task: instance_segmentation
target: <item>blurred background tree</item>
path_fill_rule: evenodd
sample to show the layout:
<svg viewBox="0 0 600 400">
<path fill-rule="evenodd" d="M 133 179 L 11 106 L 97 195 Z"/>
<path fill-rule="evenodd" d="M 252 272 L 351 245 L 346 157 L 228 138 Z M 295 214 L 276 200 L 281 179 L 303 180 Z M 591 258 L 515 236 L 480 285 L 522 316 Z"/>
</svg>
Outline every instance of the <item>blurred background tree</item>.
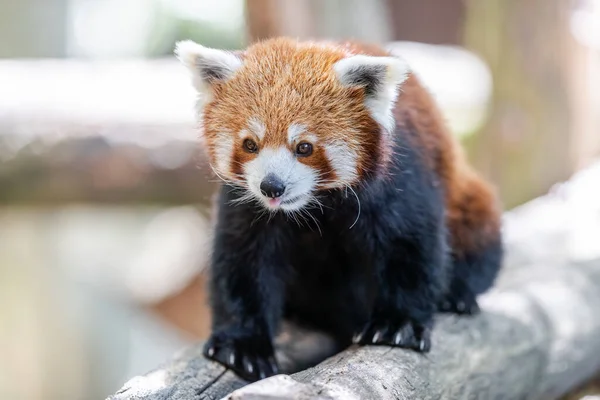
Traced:
<svg viewBox="0 0 600 400">
<path fill-rule="evenodd" d="M 563 180 L 597 156 L 600 143 L 600 127 L 593 118 L 593 108 L 598 106 L 592 103 L 590 78 L 593 57 L 597 58 L 590 48 L 586 48 L 573 34 L 573 13 L 577 2 L 561 0 L 488 0 L 484 2 L 473 0 L 468 2 L 465 26 L 465 46 L 483 57 L 491 70 L 494 82 L 490 118 L 481 131 L 474 135 L 469 145 L 470 154 L 479 168 L 500 186 L 507 207 L 511 207 L 544 193 L 555 183 Z"/>
</svg>

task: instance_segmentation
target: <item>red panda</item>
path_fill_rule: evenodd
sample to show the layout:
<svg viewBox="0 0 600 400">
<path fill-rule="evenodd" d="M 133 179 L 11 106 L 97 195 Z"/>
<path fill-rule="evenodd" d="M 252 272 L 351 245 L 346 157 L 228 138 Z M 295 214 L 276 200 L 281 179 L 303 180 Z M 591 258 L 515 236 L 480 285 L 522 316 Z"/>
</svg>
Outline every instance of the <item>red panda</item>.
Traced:
<svg viewBox="0 0 600 400">
<path fill-rule="evenodd" d="M 492 286 L 502 261 L 500 210 L 494 190 L 467 163 L 460 146 L 446 126 L 437 106 L 403 60 L 374 45 L 357 43 L 303 42 L 283 37 L 257 42 L 239 53 L 213 49 L 186 40 L 177 44 L 176 55 L 189 70 L 198 95 L 198 120 L 211 166 L 223 182 L 219 197 L 211 267 L 212 334 L 205 346 L 205 354 L 251 381 L 278 373 L 272 342 L 282 318 L 289 318 L 332 334 L 342 348 L 353 343 L 398 346 L 424 352 L 430 349 L 434 313 L 439 310 L 465 314 L 478 312 L 476 296 Z"/>
</svg>

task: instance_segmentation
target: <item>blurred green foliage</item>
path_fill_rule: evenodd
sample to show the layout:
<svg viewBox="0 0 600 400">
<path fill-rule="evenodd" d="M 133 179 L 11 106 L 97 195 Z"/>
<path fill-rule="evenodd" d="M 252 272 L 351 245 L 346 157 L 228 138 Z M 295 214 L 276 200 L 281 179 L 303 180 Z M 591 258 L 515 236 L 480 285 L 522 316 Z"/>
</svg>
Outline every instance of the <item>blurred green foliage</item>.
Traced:
<svg viewBox="0 0 600 400">
<path fill-rule="evenodd" d="M 206 46 L 225 49 L 236 50 L 245 47 L 247 42 L 245 28 L 241 23 L 240 26 L 223 24 L 219 21 L 200 21 L 193 19 L 188 19 L 176 14 L 157 1 L 155 1 L 157 18 L 156 16 L 155 26 L 150 35 L 147 46 L 146 52 L 149 57 L 156 57 L 171 56 L 172 54 L 175 42 L 180 40 L 191 39 Z"/>
</svg>

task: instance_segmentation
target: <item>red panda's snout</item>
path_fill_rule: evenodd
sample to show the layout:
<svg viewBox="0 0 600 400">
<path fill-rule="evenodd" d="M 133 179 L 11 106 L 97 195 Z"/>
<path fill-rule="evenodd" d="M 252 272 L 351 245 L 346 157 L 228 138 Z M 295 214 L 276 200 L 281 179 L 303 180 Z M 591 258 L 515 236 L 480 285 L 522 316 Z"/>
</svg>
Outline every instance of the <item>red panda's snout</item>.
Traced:
<svg viewBox="0 0 600 400">
<path fill-rule="evenodd" d="M 253 159 L 244 163 L 241 167 L 243 177 L 247 185 L 249 193 L 268 208 L 273 210 L 280 209 L 291 211 L 299 210 L 316 200 L 314 193 L 318 186 L 320 172 L 309 165 L 302 163 L 297 155 L 286 146 L 270 146 L 262 149 L 258 149 Z"/>
<path fill-rule="evenodd" d="M 318 206 L 320 191 L 331 189 L 341 189 L 355 184 L 359 178 L 359 163 L 357 151 L 353 147 L 350 138 L 345 141 L 326 135 L 317 135 L 309 125 L 293 122 L 285 129 L 283 124 L 266 123 L 257 116 L 253 116 L 240 128 L 237 134 L 230 133 L 221 135 L 218 140 L 208 140 L 209 153 L 214 155 L 214 164 L 220 176 L 245 188 L 248 192 L 243 201 L 257 201 L 270 210 L 296 211 L 311 205 Z M 275 125 L 280 129 L 269 128 Z M 238 136 L 234 141 L 231 136 Z"/>
</svg>

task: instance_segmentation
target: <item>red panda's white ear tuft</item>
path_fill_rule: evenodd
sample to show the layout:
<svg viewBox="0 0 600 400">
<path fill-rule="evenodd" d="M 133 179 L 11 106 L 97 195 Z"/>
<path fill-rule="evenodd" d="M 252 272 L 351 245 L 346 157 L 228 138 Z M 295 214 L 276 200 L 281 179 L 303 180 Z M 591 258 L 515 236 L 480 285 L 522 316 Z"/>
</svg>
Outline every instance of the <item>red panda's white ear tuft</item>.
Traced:
<svg viewBox="0 0 600 400">
<path fill-rule="evenodd" d="M 232 77 L 235 72 L 242 66 L 242 59 L 230 51 L 216 49 L 205 47 L 190 40 L 177 42 L 175 49 L 175 54 L 180 61 L 189 69 L 192 75 L 195 88 L 202 94 L 209 94 L 212 84 L 218 81 L 226 80 Z"/>
<path fill-rule="evenodd" d="M 340 60 L 334 64 L 334 69 L 341 83 L 348 86 L 359 86 L 364 88 L 366 97 L 365 104 L 374 119 L 379 123 L 390 133 L 393 129 L 394 122 L 392 114 L 392 110 L 398 95 L 399 85 L 406 80 L 409 70 L 408 66 L 402 59 L 395 57 L 381 57 L 361 55 L 356 55 Z"/>
</svg>

